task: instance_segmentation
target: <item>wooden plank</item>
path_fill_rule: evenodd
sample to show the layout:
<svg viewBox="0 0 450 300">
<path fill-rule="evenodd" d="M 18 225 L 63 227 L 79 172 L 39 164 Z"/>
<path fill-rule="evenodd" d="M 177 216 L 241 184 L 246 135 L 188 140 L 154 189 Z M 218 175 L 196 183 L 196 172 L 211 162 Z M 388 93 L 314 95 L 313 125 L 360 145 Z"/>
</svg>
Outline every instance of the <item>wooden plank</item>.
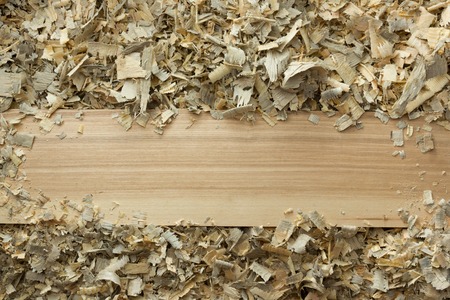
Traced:
<svg viewBox="0 0 450 300">
<path fill-rule="evenodd" d="M 129 222 L 136 213 L 146 214 L 148 223 L 170 225 L 182 219 L 200 224 L 228 226 L 253 226 L 257 225 L 276 226 L 287 208 L 307 212 L 315 210 L 323 214 L 328 222 L 340 225 L 399 227 L 404 226 L 397 216 L 397 209 L 402 207 L 426 216 L 421 203 L 423 189 L 432 189 L 436 198 L 447 197 L 448 176 L 441 174 L 450 164 L 450 140 L 446 131 L 438 126 L 433 126 L 436 149 L 426 154 L 420 153 L 415 144 L 415 134 L 411 140 L 407 140 L 403 148 L 393 147 L 389 132 L 395 128 L 393 120 L 385 126 L 369 112 L 362 118 L 364 130 L 352 129 L 339 133 L 332 127 L 336 118 L 327 118 L 322 114 L 319 125 L 310 124 L 307 113 L 291 114 L 287 122 L 281 122 L 272 128 L 259 119 L 254 125 L 244 121 L 230 120 L 217 121 L 205 114 L 198 116 L 183 111 L 162 135 L 155 134 L 152 127 L 142 128 L 136 125 L 127 133 L 112 117 L 113 110 L 86 111 L 83 121 L 74 118 L 75 111 L 61 111 L 65 123 L 46 135 L 39 133 L 37 124 L 30 117 L 24 120 L 20 130 L 37 134 L 33 149 L 27 153 L 27 159 L 22 168 L 27 175 L 26 188 L 33 190 L 41 190 L 54 201 L 66 198 L 79 201 L 87 194 L 93 194 L 95 202 L 108 220 L 115 221 L 121 211 L 127 216 L 121 222 Z M 392 151 L 405 149 L 406 158 L 392 157 Z M 5 211 L 1 211 L 0 218 L 9 222 L 24 222 L 19 218 L 8 220 Z M 80 124 L 84 124 L 84 134 L 76 133 Z M 68 135 L 62 140 L 55 136 L 63 131 Z M 424 124 L 422 120 L 413 123 L 417 126 Z M 193 118 L 197 120 L 188 130 Z M 426 171 L 421 180 L 420 171 Z"/>
</svg>

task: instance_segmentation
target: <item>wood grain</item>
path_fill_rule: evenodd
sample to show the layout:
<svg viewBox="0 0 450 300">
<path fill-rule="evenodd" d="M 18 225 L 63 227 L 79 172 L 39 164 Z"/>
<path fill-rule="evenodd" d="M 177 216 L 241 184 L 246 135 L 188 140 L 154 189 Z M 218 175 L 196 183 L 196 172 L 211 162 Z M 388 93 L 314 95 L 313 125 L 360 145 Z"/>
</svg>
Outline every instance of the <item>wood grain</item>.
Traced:
<svg viewBox="0 0 450 300">
<path fill-rule="evenodd" d="M 397 209 L 403 207 L 427 217 L 421 206 L 423 189 L 432 189 L 436 198 L 448 198 L 447 190 L 448 176 L 440 173 L 450 165 L 450 140 L 446 131 L 438 126 L 433 126 L 436 149 L 426 154 L 420 153 L 415 144 L 415 136 L 402 148 L 394 147 L 390 138 L 390 131 L 395 128 L 395 122 L 384 125 L 369 112 L 363 119 L 363 130 L 350 129 L 339 134 L 333 127 L 335 119 L 322 115 L 318 126 L 307 121 L 308 113 L 290 114 L 287 122 L 281 122 L 273 128 L 260 119 L 254 124 L 236 120 L 214 120 L 206 114 L 198 116 L 182 111 L 175 121 L 166 128 L 163 136 L 154 133 L 152 127 L 142 128 L 136 125 L 127 133 L 111 117 L 114 111 L 86 111 L 83 121 L 74 118 L 75 111 L 62 111 L 64 124 L 46 135 L 39 133 L 37 124 L 30 118 L 25 119 L 20 129 L 38 135 L 22 169 L 26 172 L 30 189 L 38 189 L 55 201 L 67 198 L 79 201 L 87 194 L 93 194 L 95 202 L 108 220 L 115 221 L 119 213 L 127 215 L 120 222 L 131 222 L 133 214 L 145 214 L 148 223 L 170 225 L 182 219 L 201 224 L 227 226 L 276 226 L 282 218 L 295 216 L 283 215 L 287 208 L 307 212 L 315 210 L 324 215 L 331 224 L 391 227 L 404 227 L 397 215 Z M 392 157 L 391 152 L 405 149 L 406 158 Z M 61 141 L 56 135 L 64 131 L 68 136 Z M 84 134 L 76 133 L 80 124 L 84 124 Z M 421 181 L 419 174 L 422 170 L 426 172 Z M 415 121 L 415 126 L 423 125 L 423 121 Z M 194 117 L 196 122 L 187 130 Z"/>
</svg>

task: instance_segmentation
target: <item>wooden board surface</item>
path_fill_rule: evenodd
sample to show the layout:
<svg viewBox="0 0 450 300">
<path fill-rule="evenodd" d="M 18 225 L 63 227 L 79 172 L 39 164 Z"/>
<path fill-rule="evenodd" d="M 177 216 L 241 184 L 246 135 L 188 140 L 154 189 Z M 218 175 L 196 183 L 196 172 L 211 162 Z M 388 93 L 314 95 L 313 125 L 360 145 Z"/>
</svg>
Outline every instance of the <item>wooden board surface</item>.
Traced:
<svg viewBox="0 0 450 300">
<path fill-rule="evenodd" d="M 437 125 L 433 127 L 436 149 L 426 154 L 420 153 L 415 144 L 415 136 L 402 148 L 394 147 L 390 138 L 390 131 L 395 128 L 395 122 L 384 125 L 369 112 L 362 119 L 365 128 L 359 131 L 354 128 L 339 133 L 332 127 L 336 118 L 329 118 L 319 113 L 321 120 L 318 126 L 307 121 L 308 113 L 290 114 L 287 122 L 279 122 L 273 129 L 260 119 L 254 124 L 236 120 L 215 120 L 206 114 L 198 116 L 182 111 L 175 121 L 166 128 L 164 135 L 156 134 L 151 126 L 144 128 L 135 125 L 127 132 L 111 117 L 114 111 L 86 111 L 83 121 L 74 118 L 75 111 L 60 111 L 65 123 L 46 135 L 39 133 L 38 124 L 29 116 L 18 129 L 38 135 L 22 167 L 27 176 L 26 188 L 40 190 L 55 202 L 65 198 L 79 201 L 87 194 L 92 194 L 95 202 L 108 220 L 115 221 L 120 213 L 127 215 L 121 222 L 129 222 L 134 215 L 146 216 L 147 223 L 170 225 L 182 219 L 201 224 L 227 226 L 252 226 L 257 225 L 276 226 L 282 218 L 296 216 L 282 214 L 289 208 L 306 212 L 315 210 L 324 215 L 331 224 L 392 227 L 404 226 L 397 216 L 397 208 L 405 208 L 426 216 L 421 203 L 423 189 L 432 189 L 436 199 L 448 198 L 447 190 L 448 176 L 441 173 L 450 166 L 450 140 L 446 131 Z M 405 149 L 406 158 L 392 157 L 391 152 Z M 7 222 L 23 222 L 19 219 L 8 220 L 2 210 L 0 217 Z M 56 135 L 64 131 L 68 136 L 61 141 Z M 84 134 L 76 133 L 80 124 L 84 124 Z M 413 123 L 416 127 L 424 124 L 421 119 Z M 187 130 L 194 117 L 196 122 Z"/>
</svg>

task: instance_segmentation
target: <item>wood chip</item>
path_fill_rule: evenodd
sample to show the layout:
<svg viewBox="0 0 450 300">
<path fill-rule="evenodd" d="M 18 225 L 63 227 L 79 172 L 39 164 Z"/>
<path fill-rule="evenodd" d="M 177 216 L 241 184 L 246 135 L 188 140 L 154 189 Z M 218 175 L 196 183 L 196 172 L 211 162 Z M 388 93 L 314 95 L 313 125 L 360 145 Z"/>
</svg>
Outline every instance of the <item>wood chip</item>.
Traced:
<svg viewBox="0 0 450 300">
<path fill-rule="evenodd" d="M 279 224 L 276 229 L 274 235 L 272 239 L 271 244 L 277 247 L 287 242 L 288 238 L 289 239 L 293 232 L 294 228 L 293 224 L 289 221 L 288 220 L 284 220 L 279 223 Z"/>
<path fill-rule="evenodd" d="M 375 117 L 379 119 L 380 119 L 380 120 L 383 124 L 387 124 L 389 120 L 390 119 L 388 114 L 379 109 L 378 108 L 375 112 Z"/>
<path fill-rule="evenodd" d="M 401 96 L 394 104 L 390 113 L 391 118 L 398 118 L 405 114 L 408 103 L 416 97 L 419 93 L 425 82 L 426 74 L 425 63 L 423 59 L 418 59 L 416 63 L 403 89 Z"/>
<path fill-rule="evenodd" d="M 335 125 L 334 125 L 338 132 L 339 131 L 343 131 L 350 127 L 350 126 L 354 125 L 354 122 L 349 115 L 345 114 L 340 117 L 340 118 L 336 120 Z"/>
<path fill-rule="evenodd" d="M 55 124 L 54 121 L 48 118 L 45 118 L 40 121 L 39 126 L 41 129 L 43 131 L 47 133 L 51 131 L 53 128 Z"/>
<path fill-rule="evenodd" d="M 256 262 L 253 262 L 251 266 L 249 268 L 263 279 L 264 282 L 266 282 L 272 277 L 272 273 L 271 270 L 263 266 Z"/>
<path fill-rule="evenodd" d="M 319 116 L 314 114 L 310 114 L 308 118 L 308 122 L 309 121 L 315 125 L 318 125 L 320 121 L 320 117 Z"/>
<path fill-rule="evenodd" d="M 116 117 L 118 122 L 125 130 L 129 130 L 132 126 L 132 120 L 133 122 L 131 115 L 125 111 L 123 112 L 122 112 Z"/>
<path fill-rule="evenodd" d="M 144 71 L 141 66 L 141 62 L 140 53 L 135 52 L 125 56 L 118 56 L 116 63 L 117 67 L 117 77 L 120 81 L 122 79 L 133 78 L 144 78 L 146 75 L 145 69 Z"/>
<path fill-rule="evenodd" d="M 432 191 L 430 190 L 426 190 L 424 191 L 423 192 L 423 204 L 428 206 L 429 205 L 433 205 L 434 203 L 433 197 L 432 195 Z"/>
<path fill-rule="evenodd" d="M 397 130 L 395 130 L 391 131 L 391 139 L 393 142 L 394 146 L 399 147 L 403 146 L 404 145 L 404 141 L 403 130 L 401 129 Z"/>
<path fill-rule="evenodd" d="M 11 137 L 10 141 L 12 144 L 28 148 L 32 148 L 35 136 L 34 135 L 21 132 L 17 132 Z"/>
<path fill-rule="evenodd" d="M 419 149 L 422 153 L 425 153 L 430 151 L 434 149 L 434 142 L 433 137 L 431 133 L 426 133 L 422 135 L 416 137 L 416 144 L 418 145 Z"/>
<path fill-rule="evenodd" d="M 230 110 L 227 110 L 222 113 L 222 117 L 225 119 L 233 118 L 254 110 L 253 105 L 251 104 L 247 104 L 247 105 L 229 109 Z"/>
<path fill-rule="evenodd" d="M 20 92 L 22 81 L 22 79 L 23 75 L 19 73 L 8 73 L 7 70 L 2 68 L 1 70 L 0 68 L 0 96 L 7 97 L 12 97 Z"/>
</svg>

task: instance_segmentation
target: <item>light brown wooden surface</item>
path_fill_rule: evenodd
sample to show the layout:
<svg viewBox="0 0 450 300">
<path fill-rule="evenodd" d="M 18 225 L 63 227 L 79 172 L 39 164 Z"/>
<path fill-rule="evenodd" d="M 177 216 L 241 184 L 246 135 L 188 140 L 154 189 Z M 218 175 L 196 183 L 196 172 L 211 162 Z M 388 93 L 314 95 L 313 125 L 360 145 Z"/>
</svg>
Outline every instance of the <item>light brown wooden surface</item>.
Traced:
<svg viewBox="0 0 450 300">
<path fill-rule="evenodd" d="M 324 215 L 327 221 L 334 224 L 391 227 L 404 226 L 397 216 L 397 209 L 402 207 L 426 216 L 421 203 L 423 189 L 432 189 L 436 199 L 448 198 L 447 189 L 448 175 L 441 175 L 443 170 L 450 172 L 450 140 L 446 131 L 437 125 L 433 127 L 436 149 L 423 155 L 415 146 L 415 136 L 402 148 L 394 147 L 390 139 L 390 131 L 395 128 L 395 120 L 385 126 L 369 112 L 362 119 L 365 129 L 359 130 L 352 128 L 339 134 L 332 126 L 336 118 L 328 118 L 320 112 L 321 122 L 316 126 L 307 121 L 308 113 L 290 114 L 287 122 L 279 122 L 273 129 L 260 119 L 253 125 L 245 121 L 229 120 L 216 121 L 206 114 L 198 116 L 182 111 L 175 121 L 166 128 L 164 135 L 154 134 L 152 126 L 141 128 L 136 124 L 127 132 L 111 117 L 114 111 L 86 111 L 83 121 L 74 118 L 75 111 L 61 111 L 65 123 L 46 135 L 39 133 L 37 124 L 30 117 L 24 120 L 20 130 L 38 134 L 33 149 L 27 153 L 27 160 L 22 167 L 28 178 L 25 187 L 41 191 L 55 201 L 66 198 L 80 201 L 87 194 L 93 194 L 95 202 L 108 220 L 115 221 L 119 213 L 127 215 L 121 222 L 129 222 L 136 213 L 145 214 L 148 223 L 166 225 L 183 219 L 202 224 L 228 226 L 250 226 L 257 225 L 276 226 L 281 219 L 287 217 L 282 213 L 289 208 L 306 212 L 315 210 Z M 391 152 L 402 149 L 406 150 L 406 160 L 391 156 Z M 80 124 L 84 124 L 84 135 L 76 133 Z M 64 131 L 68 136 L 61 141 L 56 135 Z M 426 172 L 421 181 L 419 174 L 422 170 Z M 188 130 L 192 118 L 197 120 Z M 423 121 L 416 121 L 415 126 L 423 125 Z"/>
</svg>

